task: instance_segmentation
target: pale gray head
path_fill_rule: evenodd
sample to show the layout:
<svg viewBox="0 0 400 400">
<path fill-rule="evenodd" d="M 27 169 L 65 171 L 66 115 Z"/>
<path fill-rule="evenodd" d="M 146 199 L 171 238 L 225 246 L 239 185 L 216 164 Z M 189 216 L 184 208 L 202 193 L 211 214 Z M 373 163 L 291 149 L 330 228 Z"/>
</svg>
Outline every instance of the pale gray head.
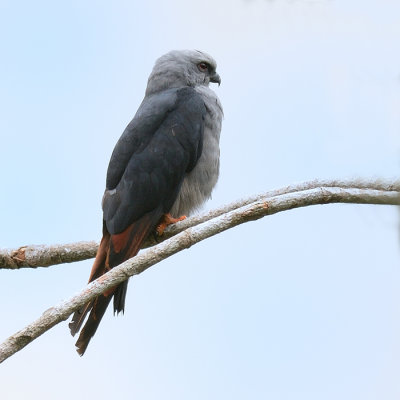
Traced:
<svg viewBox="0 0 400 400">
<path fill-rule="evenodd" d="M 149 77 L 146 92 L 147 95 L 167 89 L 188 86 L 196 86 L 201 85 L 208 86 L 210 82 L 221 83 L 220 77 L 216 72 L 216 62 L 211 56 L 203 52 L 196 50 L 174 50 L 162 56 L 157 60 Z"/>
</svg>

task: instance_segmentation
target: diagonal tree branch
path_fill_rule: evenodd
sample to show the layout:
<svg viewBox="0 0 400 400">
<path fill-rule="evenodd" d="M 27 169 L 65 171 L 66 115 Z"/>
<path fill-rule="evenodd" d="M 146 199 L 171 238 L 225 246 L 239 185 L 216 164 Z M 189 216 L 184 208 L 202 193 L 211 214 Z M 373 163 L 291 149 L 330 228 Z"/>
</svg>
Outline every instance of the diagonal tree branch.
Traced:
<svg viewBox="0 0 400 400">
<path fill-rule="evenodd" d="M 340 203 L 373 204 L 400 205 L 400 197 L 399 182 L 392 185 L 380 186 L 377 190 L 372 183 L 369 189 L 367 184 L 361 188 L 357 187 L 325 187 L 321 186 L 313 189 L 307 189 L 297 192 L 275 193 L 275 195 L 257 196 L 256 200 L 250 203 L 222 214 L 185 230 L 116 267 L 109 272 L 90 284 L 79 293 L 58 305 L 47 310 L 36 320 L 4 341 L 0 346 L 0 362 L 5 360 L 60 322 L 65 320 L 76 310 L 89 301 L 108 289 L 120 283 L 129 277 L 140 273 L 164 259 L 203 240 L 240 224 L 280 212 L 296 208 L 319 204 Z"/>
<path fill-rule="evenodd" d="M 189 228 L 208 221 L 221 215 L 254 202 L 261 198 L 281 196 L 285 194 L 298 192 L 320 188 L 333 188 L 372 189 L 384 191 L 396 191 L 400 192 L 400 181 L 393 181 L 375 180 L 371 181 L 359 179 L 355 180 L 315 180 L 292 185 L 279 189 L 270 191 L 239 200 L 232 203 L 205 213 L 190 218 L 168 227 L 162 237 L 151 236 L 144 245 L 143 248 L 149 247 L 161 242 Z M 95 257 L 99 243 L 91 240 L 90 242 L 81 242 L 69 244 L 51 245 L 32 245 L 22 246 L 17 249 L 0 249 L 0 269 L 12 269 L 46 267 L 59 264 L 75 262 L 88 259 Z"/>
</svg>

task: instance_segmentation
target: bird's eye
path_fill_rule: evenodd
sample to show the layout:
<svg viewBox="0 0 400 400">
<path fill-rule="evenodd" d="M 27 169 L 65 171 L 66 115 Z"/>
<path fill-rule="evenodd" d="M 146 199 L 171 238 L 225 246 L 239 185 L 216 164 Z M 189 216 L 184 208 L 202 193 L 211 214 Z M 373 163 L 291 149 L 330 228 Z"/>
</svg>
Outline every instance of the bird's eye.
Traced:
<svg viewBox="0 0 400 400">
<path fill-rule="evenodd" d="M 198 67 L 200 71 L 204 72 L 208 70 L 208 64 L 204 62 L 202 62 L 198 64 Z"/>
</svg>

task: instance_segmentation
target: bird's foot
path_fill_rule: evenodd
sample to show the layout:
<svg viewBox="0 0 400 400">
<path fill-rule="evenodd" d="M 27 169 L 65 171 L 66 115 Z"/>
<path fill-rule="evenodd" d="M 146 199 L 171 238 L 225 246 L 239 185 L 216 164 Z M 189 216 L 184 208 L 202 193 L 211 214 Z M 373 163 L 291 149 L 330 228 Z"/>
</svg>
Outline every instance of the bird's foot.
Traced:
<svg viewBox="0 0 400 400">
<path fill-rule="evenodd" d="M 163 234 L 167 226 L 178 222 L 183 220 L 186 219 L 186 216 L 182 216 L 178 218 L 175 218 L 171 216 L 172 215 L 168 213 L 163 215 L 156 229 L 157 234 L 160 236 Z"/>
</svg>

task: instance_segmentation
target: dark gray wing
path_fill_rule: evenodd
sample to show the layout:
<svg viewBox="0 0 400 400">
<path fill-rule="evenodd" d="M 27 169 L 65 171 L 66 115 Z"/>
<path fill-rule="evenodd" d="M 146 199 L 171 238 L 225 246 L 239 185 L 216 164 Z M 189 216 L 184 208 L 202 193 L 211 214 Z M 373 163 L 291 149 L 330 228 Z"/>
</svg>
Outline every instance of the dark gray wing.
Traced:
<svg viewBox="0 0 400 400">
<path fill-rule="evenodd" d="M 202 99 L 193 88 L 186 88 L 172 89 L 146 97 L 142 103 L 137 113 L 122 135 L 113 152 L 107 174 L 106 190 L 103 199 L 103 216 L 108 230 L 112 235 L 124 231 L 127 227 L 147 213 L 157 209 L 166 214 L 172 206 L 177 196 L 185 174 L 194 168 L 201 154 L 206 109 Z"/>
</svg>

